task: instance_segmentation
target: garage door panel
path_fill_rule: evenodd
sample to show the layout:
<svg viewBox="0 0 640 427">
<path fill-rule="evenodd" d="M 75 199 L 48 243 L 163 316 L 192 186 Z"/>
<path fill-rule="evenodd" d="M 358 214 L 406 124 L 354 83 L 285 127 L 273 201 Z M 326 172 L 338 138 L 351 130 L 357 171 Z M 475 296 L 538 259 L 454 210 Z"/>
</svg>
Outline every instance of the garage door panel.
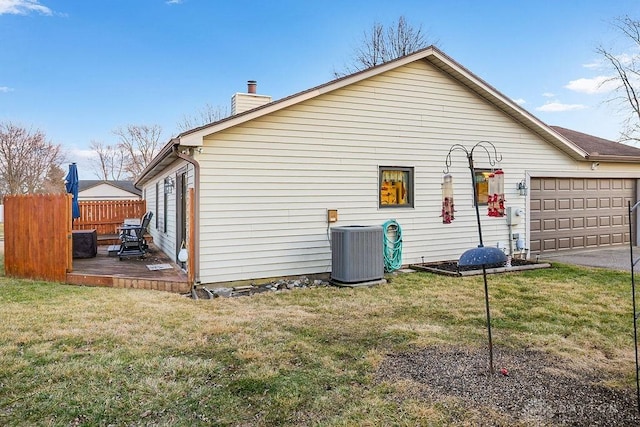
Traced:
<svg viewBox="0 0 640 427">
<path fill-rule="evenodd" d="M 558 210 L 567 210 L 571 209 L 571 199 L 565 198 L 567 199 L 559 199 L 558 202 Z"/>
<path fill-rule="evenodd" d="M 602 234 L 600 235 L 599 236 L 599 245 L 610 245 L 611 243 L 611 235 L 607 234 Z"/>
<path fill-rule="evenodd" d="M 557 180 L 555 179 L 544 179 L 543 182 L 542 188 L 547 191 L 556 190 L 557 184 Z"/>
<path fill-rule="evenodd" d="M 575 210 L 580 209 L 584 209 L 585 205 L 585 199 L 581 198 L 573 198 L 572 201 L 573 209 Z"/>
<path fill-rule="evenodd" d="M 534 253 L 540 253 L 541 251 L 541 244 L 540 240 L 531 240 L 530 243 L 530 250 Z"/>
<path fill-rule="evenodd" d="M 588 247 L 594 247 L 598 246 L 598 244 L 599 240 L 598 235 L 587 235 L 585 239 L 585 246 Z"/>
<path fill-rule="evenodd" d="M 627 203 L 635 201 L 635 179 L 605 178 L 533 178 L 530 184 L 530 250 L 534 253 L 603 246 L 620 245 L 629 242 Z"/>
<path fill-rule="evenodd" d="M 585 246 L 585 237 L 583 236 L 575 236 L 571 238 L 572 244 L 572 248 L 584 248 Z"/>
<path fill-rule="evenodd" d="M 571 190 L 571 179 L 559 179 L 558 182 L 557 186 L 558 190 L 563 190 L 568 191 L 566 190 Z"/>
</svg>

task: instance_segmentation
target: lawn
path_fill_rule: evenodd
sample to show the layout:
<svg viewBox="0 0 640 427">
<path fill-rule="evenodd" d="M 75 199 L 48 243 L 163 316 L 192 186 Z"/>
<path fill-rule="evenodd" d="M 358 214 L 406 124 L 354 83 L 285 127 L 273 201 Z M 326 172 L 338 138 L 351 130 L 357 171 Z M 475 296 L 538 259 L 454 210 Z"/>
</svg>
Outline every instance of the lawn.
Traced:
<svg viewBox="0 0 640 427">
<path fill-rule="evenodd" d="M 372 425 L 536 425 L 535 419 L 489 407 L 478 407 L 463 396 L 432 397 L 424 384 L 380 372 L 390 360 L 430 352 L 486 354 L 486 333 L 482 278 L 450 278 L 422 272 L 395 276 L 388 284 L 371 288 L 318 287 L 229 299 L 195 300 L 164 292 L 82 287 L 0 278 L 0 425 L 224 425 L 331 426 Z M 559 265 L 550 269 L 490 276 L 489 281 L 493 322 L 493 342 L 498 354 L 527 350 L 565 365 L 568 372 L 598 372 L 597 386 L 633 398 L 635 393 L 633 338 L 629 274 Z M 491 384 L 505 379 L 484 375 L 483 380 Z"/>
</svg>

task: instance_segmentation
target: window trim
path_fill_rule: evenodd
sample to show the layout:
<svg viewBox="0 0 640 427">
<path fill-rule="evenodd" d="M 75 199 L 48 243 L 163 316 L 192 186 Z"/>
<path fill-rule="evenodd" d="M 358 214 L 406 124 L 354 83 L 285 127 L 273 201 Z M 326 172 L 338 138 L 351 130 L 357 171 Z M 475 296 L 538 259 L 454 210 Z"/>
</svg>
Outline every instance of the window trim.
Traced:
<svg viewBox="0 0 640 427">
<path fill-rule="evenodd" d="M 378 209 L 412 209 L 415 205 L 415 189 L 414 191 L 415 183 L 415 167 L 411 166 L 378 166 L 378 185 L 377 189 L 378 197 Z M 395 171 L 408 172 L 407 197 L 408 204 L 382 204 L 382 193 L 383 173 L 387 171 Z"/>
</svg>

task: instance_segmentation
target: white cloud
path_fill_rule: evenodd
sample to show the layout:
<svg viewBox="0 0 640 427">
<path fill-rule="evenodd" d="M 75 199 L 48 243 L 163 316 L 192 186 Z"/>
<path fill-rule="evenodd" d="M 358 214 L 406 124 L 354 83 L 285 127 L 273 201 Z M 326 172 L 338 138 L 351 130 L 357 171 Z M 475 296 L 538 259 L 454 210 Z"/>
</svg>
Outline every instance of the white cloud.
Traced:
<svg viewBox="0 0 640 427">
<path fill-rule="evenodd" d="M 7 93 L 13 91 L 13 88 L 12 88 L 5 86 L 0 86 L 0 93 Z"/>
<path fill-rule="evenodd" d="M 542 96 L 548 98 L 552 98 L 556 96 L 554 93 L 546 92 L 542 94 Z"/>
<path fill-rule="evenodd" d="M 165 3 L 170 5 L 175 4 L 179 4 L 183 3 L 184 0 L 167 0 Z"/>
<path fill-rule="evenodd" d="M 51 9 L 39 3 L 39 0 L 0 0 L 0 15 L 7 14 L 26 15 L 32 12 L 36 12 L 45 15 L 52 15 L 53 13 Z"/>
<path fill-rule="evenodd" d="M 563 86 L 570 90 L 581 93 L 592 94 L 605 93 L 610 92 L 616 89 L 617 83 L 614 78 L 607 76 L 599 76 L 592 78 L 582 78 L 570 81 L 567 85 Z"/>
<path fill-rule="evenodd" d="M 520 98 L 518 99 L 513 99 L 514 102 L 519 105 L 523 105 L 527 103 L 526 102 L 524 99 Z"/>
<path fill-rule="evenodd" d="M 599 69 L 603 68 L 603 62 L 600 60 L 594 60 L 593 62 L 585 64 L 582 65 L 583 68 L 592 69 Z"/>
<path fill-rule="evenodd" d="M 548 102 L 541 106 L 536 108 L 537 111 L 548 112 L 559 112 L 572 111 L 586 109 L 587 106 L 580 104 L 564 104 L 558 101 L 554 101 L 552 102 Z"/>
</svg>

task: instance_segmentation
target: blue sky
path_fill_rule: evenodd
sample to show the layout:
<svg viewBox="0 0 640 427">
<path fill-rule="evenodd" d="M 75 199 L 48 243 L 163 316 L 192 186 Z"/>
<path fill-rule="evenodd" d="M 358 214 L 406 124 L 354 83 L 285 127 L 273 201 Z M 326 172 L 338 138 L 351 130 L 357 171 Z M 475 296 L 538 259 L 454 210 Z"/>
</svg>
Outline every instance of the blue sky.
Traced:
<svg viewBox="0 0 640 427">
<path fill-rule="evenodd" d="M 388 26 L 403 14 L 411 25 L 421 27 L 441 50 L 548 124 L 562 126 L 613 140 L 617 139 L 623 118 L 617 105 L 602 102 L 608 95 L 598 90 L 597 80 L 610 75 L 594 51 L 599 44 L 625 52 L 624 41 L 610 24 L 615 18 L 627 15 L 640 19 L 640 3 L 636 0 L 445 1 L 311 0 L 227 1 L 205 0 L 0 0 L 0 120 L 42 130 L 52 142 L 62 144 L 70 161 L 78 161 L 81 179 L 95 178 L 87 160 L 88 148 L 92 140 L 115 143 L 114 129 L 131 124 L 158 124 L 164 129 L 163 143 L 178 132 L 177 125 L 185 115 L 193 116 L 207 104 L 229 108 L 232 93 L 246 91 L 246 80 L 258 80 L 258 92 L 278 99 L 331 80 L 334 70 L 342 70 L 364 34 L 376 21 Z"/>
</svg>

